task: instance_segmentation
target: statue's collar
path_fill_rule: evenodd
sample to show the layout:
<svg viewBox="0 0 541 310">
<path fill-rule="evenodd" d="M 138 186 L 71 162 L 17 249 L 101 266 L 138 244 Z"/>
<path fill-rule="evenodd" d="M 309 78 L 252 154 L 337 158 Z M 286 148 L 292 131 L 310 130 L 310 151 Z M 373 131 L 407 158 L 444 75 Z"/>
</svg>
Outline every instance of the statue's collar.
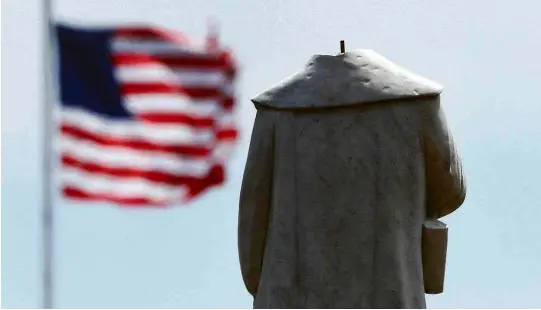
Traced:
<svg viewBox="0 0 541 310">
<path fill-rule="evenodd" d="M 436 96 L 441 93 L 442 87 L 436 83 L 411 72 L 395 64 L 373 51 L 361 49 L 337 55 L 316 55 L 312 56 L 305 68 L 255 97 L 251 100 L 257 105 L 279 108 L 320 108 L 342 106 L 423 96 Z"/>
</svg>

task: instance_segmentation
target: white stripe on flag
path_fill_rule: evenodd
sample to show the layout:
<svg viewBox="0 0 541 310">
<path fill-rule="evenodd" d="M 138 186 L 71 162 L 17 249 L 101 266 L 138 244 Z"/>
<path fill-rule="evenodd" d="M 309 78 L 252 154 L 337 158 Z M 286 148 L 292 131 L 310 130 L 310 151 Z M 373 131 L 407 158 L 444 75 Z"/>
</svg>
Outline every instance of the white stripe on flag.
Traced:
<svg viewBox="0 0 541 310">
<path fill-rule="evenodd" d="M 222 70 L 216 69 L 207 69 L 201 68 L 196 70 L 182 69 L 176 69 L 157 63 L 147 63 L 149 64 L 131 65 L 117 65 L 115 68 L 115 74 L 118 80 L 122 82 L 149 82 L 147 83 L 159 82 L 181 86 L 210 87 L 214 87 L 219 88 L 227 82 L 227 78 Z"/>
<path fill-rule="evenodd" d="M 59 140 L 56 147 L 62 153 L 69 155 L 82 161 L 95 164 L 109 167 L 135 169 L 146 171 L 156 171 L 180 175 L 196 177 L 202 177 L 206 176 L 211 166 L 211 158 L 193 158 L 161 152 L 138 150 L 119 147 L 105 147 L 86 141 L 77 140 L 63 135 Z"/>
<path fill-rule="evenodd" d="M 217 117 L 216 120 L 217 127 L 229 127 L 234 128 L 236 123 L 235 122 L 235 116 L 231 113 L 224 113 Z"/>
<path fill-rule="evenodd" d="M 133 179 L 119 178 L 112 176 L 106 176 L 88 173 L 69 167 L 64 167 L 60 174 L 60 181 L 63 186 L 71 186 L 83 190 L 92 194 L 101 195 L 108 195 L 127 198 L 144 196 L 144 197 L 159 203 L 160 202 L 175 200 L 178 201 L 187 195 L 187 188 L 184 186 L 173 186 L 157 183 L 143 179 Z"/>
<path fill-rule="evenodd" d="M 161 112 L 182 113 L 190 115 L 199 116 L 214 117 L 220 110 L 220 104 L 218 100 L 193 100 L 181 95 L 173 94 L 134 94 L 132 95 L 125 95 L 124 100 L 128 109 L 133 113 L 144 113 Z"/>
<path fill-rule="evenodd" d="M 213 150 L 212 157 L 212 162 L 219 163 L 223 163 L 227 161 L 230 157 L 234 149 L 234 141 L 223 141 L 225 142 L 218 143 Z"/>
</svg>

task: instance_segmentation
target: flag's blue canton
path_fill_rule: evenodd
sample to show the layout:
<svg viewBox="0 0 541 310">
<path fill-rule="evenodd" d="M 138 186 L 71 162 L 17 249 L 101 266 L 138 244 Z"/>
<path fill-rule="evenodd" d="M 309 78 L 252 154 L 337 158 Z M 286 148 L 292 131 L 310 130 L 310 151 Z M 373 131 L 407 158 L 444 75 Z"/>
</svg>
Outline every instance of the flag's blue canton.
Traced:
<svg viewBox="0 0 541 310">
<path fill-rule="evenodd" d="M 124 107 L 119 85 L 115 78 L 111 60 L 110 41 L 112 34 L 112 30 L 87 30 L 75 29 L 59 24 L 56 28 L 58 41 L 59 57 L 60 98 L 63 106 L 79 108 L 110 118 L 131 118 L 132 116 Z"/>
</svg>

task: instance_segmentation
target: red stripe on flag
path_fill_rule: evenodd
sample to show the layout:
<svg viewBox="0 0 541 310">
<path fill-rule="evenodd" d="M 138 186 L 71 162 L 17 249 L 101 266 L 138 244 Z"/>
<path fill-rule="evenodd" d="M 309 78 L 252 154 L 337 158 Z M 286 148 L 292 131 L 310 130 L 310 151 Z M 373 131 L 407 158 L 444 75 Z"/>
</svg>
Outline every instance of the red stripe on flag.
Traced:
<svg viewBox="0 0 541 310">
<path fill-rule="evenodd" d="M 180 94 L 185 95 L 194 99 L 204 99 L 218 96 L 222 94 L 221 90 L 215 87 L 182 87 L 174 84 L 162 83 L 143 83 L 123 82 L 120 87 L 121 93 L 125 95 L 144 94 Z"/>
<path fill-rule="evenodd" d="M 179 154 L 196 157 L 206 157 L 211 153 L 211 149 L 207 147 L 183 145 L 162 145 L 143 140 L 127 139 L 123 139 L 99 135 L 67 124 L 62 124 L 60 129 L 62 134 L 84 141 L 90 141 L 99 145 L 113 147 L 120 147 L 137 150 L 154 151 L 158 151 L 170 153 Z"/>
<path fill-rule="evenodd" d="M 226 97 L 221 100 L 221 104 L 226 111 L 228 111 L 232 110 L 235 104 L 235 99 L 231 97 Z"/>
<path fill-rule="evenodd" d="M 232 128 L 230 129 L 222 129 L 216 132 L 216 134 L 217 140 L 221 140 L 219 141 L 226 140 L 236 140 L 238 137 L 238 132 L 236 129 Z"/>
<path fill-rule="evenodd" d="M 167 30 L 157 28 L 153 28 L 141 26 L 136 26 L 132 27 L 124 27 L 118 28 L 115 32 L 115 36 L 137 39 L 158 39 L 175 43 L 182 45 L 190 45 L 190 40 L 186 36 L 179 32 L 174 32 Z"/>
<path fill-rule="evenodd" d="M 102 194 L 98 194 L 90 193 L 76 187 L 72 186 L 64 186 L 62 190 L 63 191 L 63 195 L 69 198 L 78 200 L 95 201 L 103 201 L 110 202 L 127 207 L 133 207 L 137 206 L 142 207 L 146 206 L 159 207 L 163 208 L 167 202 L 157 202 L 144 197 L 121 197 L 112 195 Z M 180 190 L 179 195 L 180 197 Z"/>
<path fill-rule="evenodd" d="M 112 55 L 112 61 L 114 65 L 130 65 L 134 66 L 138 65 L 155 64 L 161 64 L 174 67 L 201 68 L 222 68 L 227 69 L 228 75 L 232 69 L 227 58 L 223 56 L 217 57 L 210 56 L 206 54 L 198 54 L 178 56 L 154 55 L 139 53 L 124 53 L 120 52 Z"/>
<path fill-rule="evenodd" d="M 191 199 L 197 196 L 208 188 L 221 184 L 225 181 L 225 167 L 221 164 L 217 164 L 212 167 L 207 177 L 203 180 L 190 184 L 188 196 L 188 199 Z"/>
<path fill-rule="evenodd" d="M 144 121 L 153 123 L 170 124 L 183 124 L 188 125 L 195 128 L 210 128 L 214 126 L 215 122 L 216 121 L 212 118 L 201 117 L 199 118 L 182 114 L 164 113 L 140 113 L 135 116 L 139 119 Z"/>
</svg>

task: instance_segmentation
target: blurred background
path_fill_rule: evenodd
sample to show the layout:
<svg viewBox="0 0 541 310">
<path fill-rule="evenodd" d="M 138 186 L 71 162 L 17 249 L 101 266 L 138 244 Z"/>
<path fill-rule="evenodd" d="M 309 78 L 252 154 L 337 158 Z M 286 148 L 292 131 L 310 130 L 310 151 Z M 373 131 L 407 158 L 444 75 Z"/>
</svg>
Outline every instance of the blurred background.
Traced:
<svg viewBox="0 0 541 310">
<path fill-rule="evenodd" d="M 252 300 L 242 284 L 237 253 L 237 215 L 239 190 L 255 111 L 249 98 L 303 67 L 313 54 L 338 54 L 340 40 L 346 40 L 346 50 L 370 48 L 402 66 L 440 83 L 445 87 L 442 102 L 463 159 L 468 187 L 466 202 L 457 212 L 443 219 L 450 227 L 445 293 L 427 298 L 429 308 L 529 308 L 541 306 L 538 295 L 541 290 L 541 192 L 538 188 L 541 172 L 541 99 L 538 92 L 541 84 L 541 2 L 533 0 L 498 1 L 480 0 L 345 1 L 303 0 L 289 1 L 237 0 L 220 1 L 140 0 L 54 0 L 55 20 L 86 26 L 131 23 L 153 23 L 197 37 L 206 36 L 208 17 L 214 17 L 220 22 L 220 40 L 231 47 L 240 65 L 237 89 L 241 138 L 229 163 L 227 183 L 191 203 L 166 210 L 141 209 L 127 210 L 104 204 L 74 204 L 63 200 L 55 191 L 56 225 L 56 306 L 63 308 L 252 308 Z M 2 78 L 2 308 L 34 308 L 40 306 L 41 296 L 40 212 L 42 92 L 41 85 L 42 21 L 41 2 L 37 0 L 2 0 L 1 26 Z"/>
</svg>

